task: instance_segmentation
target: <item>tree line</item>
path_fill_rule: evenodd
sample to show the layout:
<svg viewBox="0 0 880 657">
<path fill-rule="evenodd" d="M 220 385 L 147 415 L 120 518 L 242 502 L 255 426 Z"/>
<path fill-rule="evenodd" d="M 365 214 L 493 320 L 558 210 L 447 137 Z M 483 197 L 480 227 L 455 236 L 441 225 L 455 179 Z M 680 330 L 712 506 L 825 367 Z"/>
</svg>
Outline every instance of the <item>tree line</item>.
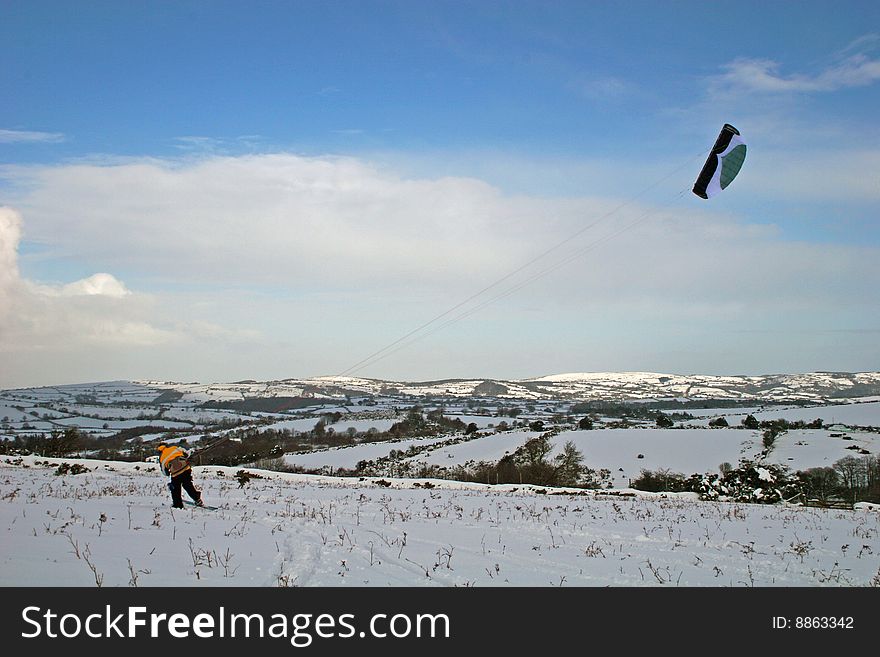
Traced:
<svg viewBox="0 0 880 657">
<path fill-rule="evenodd" d="M 880 503 L 880 455 L 865 455 L 860 457 L 846 456 L 828 467 L 811 468 L 794 472 L 781 465 L 743 460 L 736 468 L 727 463 L 721 464 L 718 473 L 693 474 L 688 476 L 665 469 L 651 470 L 643 469 L 638 477 L 630 485 L 637 490 L 659 492 L 696 492 L 703 499 L 730 499 L 737 501 L 772 503 L 782 501 L 798 501 L 807 505 L 828 506 L 842 503 L 850 506 L 858 502 Z"/>
</svg>

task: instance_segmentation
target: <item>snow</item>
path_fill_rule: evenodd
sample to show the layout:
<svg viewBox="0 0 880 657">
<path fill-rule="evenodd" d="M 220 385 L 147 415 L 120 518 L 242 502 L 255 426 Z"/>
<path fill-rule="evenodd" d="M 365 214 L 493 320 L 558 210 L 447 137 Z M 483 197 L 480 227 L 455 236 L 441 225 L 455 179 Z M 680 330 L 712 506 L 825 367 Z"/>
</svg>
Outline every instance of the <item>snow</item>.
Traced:
<svg viewBox="0 0 880 657">
<path fill-rule="evenodd" d="M 750 414 L 754 415 L 764 410 L 763 407 L 749 407 L 745 406 L 734 409 L 729 408 L 685 409 L 685 412 L 697 418 L 712 419 L 718 417 L 725 417 L 730 424 L 738 423 L 748 415 Z"/>
<path fill-rule="evenodd" d="M 226 421 L 249 421 L 253 419 L 250 417 L 233 411 L 201 408 L 190 408 L 173 406 L 163 412 L 163 418 L 173 420 L 203 424 Z"/>
<path fill-rule="evenodd" d="M 750 414 L 760 421 L 784 419 L 790 422 L 800 421 L 809 422 L 822 418 L 824 425 L 843 424 L 858 426 L 871 426 L 880 427 L 880 401 L 802 407 L 800 406 L 788 407 L 719 409 L 686 409 L 689 414 L 703 419 L 703 421 L 688 421 L 689 425 L 705 425 L 710 420 L 717 417 L 724 417 L 731 426 L 740 424 L 745 417 Z"/>
<path fill-rule="evenodd" d="M 830 467 L 837 461 L 848 456 L 861 457 L 859 450 L 863 449 L 873 454 L 880 454 L 880 434 L 867 432 L 851 431 L 808 430 L 791 430 L 778 435 L 774 442 L 773 448 L 768 456 L 766 461 L 788 466 L 796 471 L 817 467 Z"/>
<path fill-rule="evenodd" d="M 288 430 L 292 431 L 303 432 L 312 430 L 321 418 L 317 417 L 309 417 L 307 418 L 303 418 L 274 422 L 267 427 L 277 431 Z"/>
<path fill-rule="evenodd" d="M 566 442 L 571 441 L 584 456 L 584 464 L 596 470 L 604 468 L 610 470 L 615 488 L 625 487 L 644 470 L 668 469 L 686 475 L 711 471 L 715 473 L 722 462 L 738 463 L 742 457 L 754 458 L 762 448 L 760 433 L 736 429 L 674 429 L 632 428 L 574 431 L 564 431 L 550 439 L 555 448 L 553 454 L 558 453 Z M 521 431 L 511 431 L 482 436 L 472 440 L 447 446 L 413 457 L 413 461 L 445 466 L 465 463 L 469 461 L 497 461 L 540 433 Z"/>
<path fill-rule="evenodd" d="M 644 428 L 577 430 L 562 431 L 550 439 L 556 455 L 569 440 L 583 453 L 585 465 L 596 470 L 609 469 L 614 488 L 628 487 L 641 471 L 667 469 L 687 476 L 695 473 L 718 472 L 719 465 L 726 462 L 736 466 L 742 459 L 759 460 L 763 449 L 762 432 L 738 428 L 716 428 L 664 429 Z M 353 468 L 358 462 L 387 457 L 391 450 L 405 451 L 412 447 L 429 448 L 404 459 L 417 464 L 429 464 L 448 468 L 473 462 L 496 462 L 541 433 L 527 430 L 512 430 L 501 432 L 481 432 L 472 437 L 450 436 L 361 444 L 306 453 L 284 455 L 285 462 L 310 469 L 331 468 Z M 789 430 L 778 435 L 766 461 L 787 466 L 793 471 L 830 465 L 847 456 L 861 456 L 857 449 L 880 455 L 880 434 L 871 431 Z"/>
<path fill-rule="evenodd" d="M 660 378 L 669 378 L 669 375 L 665 375 L 660 373 L 644 372 L 594 373 L 572 373 L 552 375 L 530 379 L 531 381 L 542 382 L 564 383 L 590 381 L 603 381 L 614 380 L 629 383 L 659 382 Z"/>
<path fill-rule="evenodd" d="M 338 433 L 345 433 L 349 428 L 353 428 L 359 432 L 366 432 L 372 429 L 382 432 L 389 430 L 394 424 L 400 421 L 399 419 L 384 418 L 378 419 L 343 419 L 328 426 Z"/>
<path fill-rule="evenodd" d="M 251 471 L 262 476 L 240 488 L 234 477 L 236 468 L 195 467 L 194 478 L 208 502 L 221 508 L 171 510 L 164 480 L 154 464 L 64 460 L 92 469 L 84 474 L 56 475 L 60 459 L 0 459 L 0 518 L 4 548 L 0 557 L 0 585 L 5 586 L 215 586 L 597 586 L 865 586 L 877 576 L 880 550 L 880 514 L 866 504 L 852 511 L 795 507 L 699 502 L 690 495 L 665 495 L 618 491 L 616 495 L 436 481 L 348 479 Z"/>
<path fill-rule="evenodd" d="M 539 435 L 539 432 L 527 431 L 508 431 L 481 436 L 464 442 L 460 442 L 428 451 L 409 460 L 418 463 L 424 463 L 448 467 L 469 462 L 478 462 L 483 461 L 494 462 L 514 451 L 528 440 Z"/>
<path fill-rule="evenodd" d="M 683 474 L 717 472 L 720 463 L 754 459 L 767 482 L 771 463 L 797 470 L 832 465 L 842 457 L 880 454 L 880 433 L 852 427 L 880 427 L 880 401 L 876 397 L 814 406 L 762 406 L 755 399 L 823 399 L 841 384 L 877 385 L 879 374 L 716 377 L 632 373 L 562 375 L 521 382 L 499 381 L 509 392 L 473 402 L 469 396 L 485 379 L 403 384 L 345 377 L 221 384 L 120 381 L 0 392 L 3 437 L 76 426 L 97 436 L 144 424 L 157 427 L 142 440 L 160 437 L 162 428 L 202 429 L 197 423 L 238 420 L 255 429 L 310 431 L 329 407 L 345 415 L 331 427 L 338 432 L 388 429 L 415 400 L 386 393 L 361 406 L 345 395 L 358 390 L 370 395 L 392 386 L 414 395 L 430 393 L 462 397 L 457 401 L 441 400 L 447 415 L 478 426 L 476 435 L 458 433 L 284 455 L 285 463 L 330 472 L 399 452 L 398 459 L 450 468 L 479 461 L 497 461 L 540 433 L 521 428 L 496 433 L 490 426 L 513 418 L 473 414 L 511 405 L 521 411 L 518 421 L 540 419 L 551 427 L 548 406 L 563 412 L 577 399 L 693 398 L 694 394 L 749 399 L 750 407 L 694 410 L 690 428 L 658 429 L 652 422 L 629 428 L 566 429 L 551 438 L 555 455 L 570 440 L 583 455 L 586 466 L 611 472 L 613 490 L 547 490 L 534 486 L 491 486 L 440 480 L 314 476 L 251 470 L 260 475 L 242 488 L 234 478 L 238 468 L 196 467 L 195 480 L 219 511 L 169 509 L 167 492 L 154 464 L 64 460 L 91 470 L 82 474 L 55 474 L 61 460 L 36 457 L 0 457 L 0 525 L 5 529 L 0 564 L 0 585 L 95 586 L 99 574 L 105 586 L 189 585 L 256 586 L 551 586 L 738 586 L 865 585 L 878 576 L 879 505 L 859 504 L 856 511 L 702 502 L 693 494 L 649 494 L 628 488 L 641 471 L 666 469 Z M 298 413 L 241 413 L 199 407 L 202 402 L 261 396 L 298 396 L 307 387 L 320 389 L 326 404 Z M 762 432 L 742 429 L 739 422 L 750 412 L 759 419 L 825 420 L 826 428 L 791 430 L 778 435 L 769 454 L 763 454 Z M 184 396 L 160 406 L 153 401 L 169 390 Z M 732 427 L 708 429 L 709 419 L 726 416 Z M 214 439 L 235 430 L 216 426 L 205 431 Z M 750 386 L 762 388 L 761 396 L 747 395 Z"/>
<path fill-rule="evenodd" d="M 467 425 L 473 423 L 480 429 L 484 429 L 490 426 L 496 426 L 503 421 L 510 422 L 511 418 L 487 416 L 483 415 L 472 415 L 453 413 L 447 413 L 447 416 L 453 419 L 458 419 Z"/>
<path fill-rule="evenodd" d="M 760 479 L 771 483 L 775 480 L 773 476 L 767 469 L 762 467 L 755 468 L 759 478 Z M 756 489 L 756 495 L 758 495 L 758 492 L 762 489 Z"/>
<path fill-rule="evenodd" d="M 106 419 L 136 419 L 143 414 L 147 413 L 152 414 L 158 412 L 160 408 L 156 407 L 146 409 L 140 406 L 135 408 L 125 406 L 120 404 L 116 404 L 112 406 L 99 406 L 72 404 L 64 406 L 69 415 L 80 416 L 91 416 Z"/>
<path fill-rule="evenodd" d="M 422 439 L 409 439 L 397 441 L 387 441 L 364 443 L 355 446 L 334 448 L 306 453 L 298 454 L 289 453 L 283 456 L 285 463 L 302 466 L 308 469 L 318 469 L 324 467 L 353 469 L 360 460 L 372 460 L 388 456 L 391 450 L 405 451 L 412 446 L 425 446 L 449 440 L 447 436 Z"/>
<path fill-rule="evenodd" d="M 801 421 L 810 422 L 818 418 L 822 419 L 825 425 L 842 424 L 861 426 L 875 426 L 880 427 L 880 403 L 876 402 L 839 405 L 830 405 L 818 407 L 793 408 L 782 411 L 764 411 L 754 414 L 759 421 L 781 418 L 791 421 Z"/>
<path fill-rule="evenodd" d="M 124 429 L 145 426 L 150 426 L 168 429 L 188 429 L 193 428 L 191 424 L 177 421 L 158 419 L 124 420 L 110 420 L 85 417 L 73 417 L 53 420 L 56 429 L 66 427 L 76 427 L 86 429 L 96 429 L 103 428 L 106 423 L 108 429 L 118 431 Z"/>
<path fill-rule="evenodd" d="M 743 458 L 753 458 L 761 449 L 760 433 L 736 429 L 618 429 L 598 431 L 580 431 L 559 434 L 556 440 L 558 448 L 570 439 L 584 455 L 584 463 L 593 469 L 606 468 L 611 471 L 615 486 L 627 486 L 629 479 L 637 478 L 642 469 L 652 470 L 667 469 L 687 476 L 694 473 L 717 472 L 720 463 L 727 462 L 735 465 Z"/>
<path fill-rule="evenodd" d="M 12 422 L 23 422 L 35 419 L 30 413 L 30 409 L 20 410 L 14 407 L 10 404 L 0 405 L 0 418 Z"/>
</svg>

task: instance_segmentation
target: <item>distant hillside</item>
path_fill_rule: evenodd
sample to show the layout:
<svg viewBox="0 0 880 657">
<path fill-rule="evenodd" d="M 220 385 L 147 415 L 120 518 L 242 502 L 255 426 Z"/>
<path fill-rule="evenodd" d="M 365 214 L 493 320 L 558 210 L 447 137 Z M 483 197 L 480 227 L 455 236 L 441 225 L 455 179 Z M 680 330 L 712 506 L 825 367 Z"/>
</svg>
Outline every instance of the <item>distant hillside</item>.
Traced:
<svg viewBox="0 0 880 657">
<path fill-rule="evenodd" d="M 687 400 L 704 399 L 727 400 L 804 401 L 813 402 L 880 395 L 880 372 L 780 374 L 753 376 L 684 375 L 637 372 L 618 373 L 586 373 L 564 374 L 520 380 L 472 379 L 454 379 L 426 382 L 385 381 L 352 377 L 322 377 L 304 380 L 285 380 L 283 384 L 308 386 L 309 390 L 331 396 L 342 387 L 348 395 L 357 394 L 380 395 L 388 391 L 416 397 L 492 397 L 516 399 L 589 401 L 594 400 L 632 401 L 645 400 Z"/>
<path fill-rule="evenodd" d="M 880 396 L 880 372 L 823 372 L 745 376 L 687 375 L 641 372 L 571 373 L 516 380 L 478 378 L 468 379 L 451 379 L 417 382 L 334 376 L 266 381 L 245 380 L 228 383 L 209 383 L 150 381 L 96 383 L 5 391 L 5 397 L 35 400 L 46 399 L 84 403 L 117 402 L 121 399 L 198 405 L 208 408 L 274 412 L 306 407 L 313 404 L 341 402 L 362 397 L 406 397 L 419 399 L 470 398 L 490 398 L 527 401 L 677 401 L 684 403 L 700 400 L 822 403 L 829 401 Z"/>
<path fill-rule="evenodd" d="M 205 402 L 199 406 L 202 408 L 224 409 L 245 412 L 255 412 L 278 413 L 291 410 L 301 409 L 322 404 L 322 400 L 313 398 L 295 397 L 250 397 L 243 400 L 215 402 Z"/>
</svg>

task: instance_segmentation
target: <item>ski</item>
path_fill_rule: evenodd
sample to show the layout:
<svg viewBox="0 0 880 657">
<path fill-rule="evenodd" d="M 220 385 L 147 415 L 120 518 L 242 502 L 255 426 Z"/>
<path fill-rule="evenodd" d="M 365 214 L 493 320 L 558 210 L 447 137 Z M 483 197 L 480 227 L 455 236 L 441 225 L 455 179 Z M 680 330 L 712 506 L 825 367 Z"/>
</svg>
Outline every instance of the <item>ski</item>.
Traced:
<svg viewBox="0 0 880 657">
<path fill-rule="evenodd" d="M 195 507 L 200 508 L 202 508 L 210 510 L 216 510 L 220 507 L 205 505 L 201 505 L 201 506 L 196 504 L 190 500 L 183 500 L 184 504 Z"/>
</svg>

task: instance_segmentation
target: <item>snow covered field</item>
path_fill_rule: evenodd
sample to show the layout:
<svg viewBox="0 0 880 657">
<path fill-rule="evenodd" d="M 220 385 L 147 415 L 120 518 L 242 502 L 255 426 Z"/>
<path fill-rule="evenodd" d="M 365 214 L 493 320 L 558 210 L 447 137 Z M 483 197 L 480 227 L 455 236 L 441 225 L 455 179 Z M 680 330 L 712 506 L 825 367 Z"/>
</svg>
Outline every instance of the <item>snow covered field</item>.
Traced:
<svg viewBox="0 0 880 657">
<path fill-rule="evenodd" d="M 356 446 L 337 448 L 299 454 L 288 454 L 284 455 L 284 461 L 291 465 L 297 465 L 310 469 L 318 469 L 324 467 L 336 469 L 342 468 L 353 469 L 358 462 L 364 460 L 371 460 L 388 456 L 392 450 L 405 451 L 412 446 L 426 446 L 448 441 L 450 436 L 420 439 L 415 438 L 397 441 L 385 441 L 373 443 L 364 443 Z"/>
<path fill-rule="evenodd" d="M 353 428 L 359 432 L 366 432 L 373 428 L 379 431 L 386 431 L 400 419 L 383 418 L 379 419 L 343 419 L 338 422 L 327 424 L 327 428 L 331 428 L 338 433 L 345 433 L 349 428 Z M 309 431 L 314 428 L 319 419 L 314 417 L 289 420 L 284 420 L 270 424 L 267 428 L 278 430 L 286 429 L 299 432 Z"/>
<path fill-rule="evenodd" d="M 875 455 L 880 453 L 880 436 L 874 433 L 855 431 L 841 432 L 803 429 L 786 431 L 778 436 L 771 451 L 767 457 L 767 461 L 784 465 L 797 470 L 819 467 L 829 467 L 842 458 L 856 456 L 868 452 Z"/>
<path fill-rule="evenodd" d="M 45 586 L 462 586 L 862 586 L 880 581 L 880 512 L 866 508 L 848 511 L 793 507 L 700 502 L 687 495 L 542 494 L 531 487 L 466 485 L 449 482 L 360 480 L 268 473 L 239 488 L 233 468 L 205 467 L 196 469 L 195 479 L 208 502 L 221 508 L 171 510 L 164 478 L 149 464 L 64 460 L 92 469 L 84 474 L 56 474 L 61 459 L 0 459 L 0 520 L 4 547 L 0 561 L 0 585 Z"/>
<path fill-rule="evenodd" d="M 705 425 L 713 418 L 724 417 L 731 426 L 740 424 L 747 415 L 751 414 L 759 421 L 782 419 L 792 422 L 797 421 L 811 422 L 820 417 L 826 425 L 843 424 L 859 426 L 880 426 L 880 402 L 871 401 L 845 404 L 833 404 L 817 406 L 763 409 L 759 408 L 715 409 L 704 409 L 688 410 L 689 413 L 702 419 L 688 422 L 685 424 Z"/>
<path fill-rule="evenodd" d="M 585 463 L 594 469 L 606 468 L 611 471 L 615 487 L 627 487 L 630 479 L 637 479 L 642 469 L 655 470 L 666 468 L 685 475 L 707 472 L 716 472 L 723 461 L 735 464 L 743 458 L 754 458 L 762 448 L 760 432 L 732 429 L 698 429 L 686 430 L 664 429 L 623 429 L 602 431 L 579 431 L 561 434 L 556 442 L 571 440 L 585 456 Z"/>
<path fill-rule="evenodd" d="M 718 472 L 718 466 L 725 462 L 735 465 L 742 459 L 760 459 L 763 448 L 761 432 L 735 428 L 703 428 L 681 429 L 631 428 L 562 432 L 550 439 L 556 454 L 570 440 L 584 456 L 584 464 L 594 470 L 609 469 L 614 488 L 625 488 L 644 470 L 666 469 L 686 476 L 695 473 Z M 370 443 L 300 454 L 285 454 L 285 462 L 311 469 L 330 468 L 353 468 L 360 461 L 387 457 L 392 450 L 405 451 L 412 446 L 428 448 L 418 454 L 402 459 L 413 463 L 452 467 L 481 461 L 496 462 L 540 433 L 532 431 L 516 430 L 482 435 L 466 441 L 458 437 L 450 443 L 450 437 Z M 880 433 L 823 429 L 819 430 L 793 430 L 780 434 L 766 460 L 786 466 L 793 471 L 822 466 L 826 467 L 847 456 L 858 456 L 857 449 L 880 455 Z"/>
<path fill-rule="evenodd" d="M 880 400 L 823 406 L 694 410 L 690 428 L 658 429 L 650 418 L 629 428 L 612 418 L 590 430 L 572 430 L 579 416 L 565 419 L 566 404 L 479 400 L 463 404 L 436 403 L 452 416 L 477 425 L 476 435 L 455 431 L 436 436 L 384 442 L 360 442 L 352 446 L 284 456 L 284 462 L 315 470 L 347 468 L 395 454 L 398 461 L 449 467 L 499 460 L 542 432 L 524 427 L 496 432 L 501 407 L 517 407 L 520 421 L 565 429 L 550 438 L 556 451 L 571 440 L 590 468 L 610 470 L 613 490 L 546 490 L 533 486 L 492 486 L 440 480 L 376 478 L 337 478 L 251 470 L 257 477 L 240 487 L 235 468 L 196 467 L 196 482 L 216 509 L 171 510 L 168 491 L 154 464 L 0 456 L 0 526 L 3 532 L 0 586 L 550 586 L 880 586 L 880 512 L 863 503 L 855 511 L 697 501 L 695 494 L 650 494 L 628 488 L 641 471 L 666 469 L 683 474 L 717 472 L 720 464 L 755 458 L 797 470 L 830 465 L 844 457 L 880 453 L 880 433 L 852 427 L 880 426 Z M 200 400 L 239 399 L 254 392 L 296 394 L 295 384 L 147 384 L 113 382 L 4 392 L 0 404 L 1 435 L 11 438 L 29 431 L 53 431 L 74 426 L 99 437 L 125 428 L 154 427 L 137 439 L 152 440 L 177 427 L 180 440 L 207 433 L 215 439 L 234 431 L 226 419 L 255 430 L 309 431 L 321 419 L 338 432 L 388 429 L 405 414 L 411 399 L 379 396 L 366 404 L 336 402 L 289 413 L 244 412 L 199 407 Z M 739 427 L 748 412 L 762 419 L 825 420 L 824 429 L 795 429 L 779 434 L 770 453 L 763 457 L 762 432 Z M 709 419 L 726 416 L 731 428 L 708 428 Z"/>
<path fill-rule="evenodd" d="M 217 440 L 230 433 L 232 424 L 262 430 L 310 432 L 319 420 L 340 435 L 349 432 L 385 431 L 402 418 L 413 398 L 374 398 L 369 405 L 331 403 L 291 413 L 238 412 L 226 409 L 212 409 L 194 405 L 206 399 L 241 399 L 248 394 L 288 395 L 301 392 L 301 387 L 287 382 L 215 384 L 186 384 L 112 382 L 4 391 L 0 395 L 0 438 L 77 428 L 94 436 L 110 436 L 122 430 L 145 429 L 136 440 Z M 766 460 L 797 470 L 829 465 L 846 456 L 880 453 L 880 433 L 844 429 L 831 423 L 880 427 L 880 400 L 868 397 L 870 401 L 809 406 L 754 406 L 688 410 L 699 419 L 679 423 L 682 428 L 657 429 L 650 417 L 637 427 L 608 428 L 617 418 L 606 418 L 592 431 L 571 431 L 578 416 L 572 416 L 566 430 L 552 439 L 557 451 L 569 439 L 583 453 L 585 466 L 609 470 L 614 488 L 628 487 L 641 471 L 665 469 L 686 475 L 716 471 L 721 463 L 737 464 L 742 458 L 757 459 L 762 451 L 761 432 L 741 429 L 741 421 L 750 413 L 760 420 L 783 418 L 790 421 L 824 419 L 825 430 L 793 430 L 781 435 Z M 403 453 L 415 446 L 420 453 L 400 457 L 416 466 L 425 464 L 448 468 L 481 461 L 496 462 L 539 433 L 525 429 L 496 432 L 491 426 L 513 418 L 496 414 L 504 407 L 516 407 L 523 422 L 541 419 L 549 429 L 556 421 L 554 408 L 565 409 L 565 403 L 536 405 L 507 399 L 494 403 L 484 400 L 442 405 L 447 415 L 478 426 L 476 437 L 452 431 L 436 437 L 388 442 L 362 442 L 348 447 L 327 449 L 318 443 L 316 452 L 284 455 L 285 463 L 317 470 L 353 469 L 359 462 L 386 458 L 392 450 Z M 708 428 L 710 419 L 725 416 L 731 428 Z M 596 382 L 596 377 L 568 375 L 579 385 Z M 621 377 L 620 385 L 643 381 L 644 376 Z M 464 410 L 488 405 L 490 415 Z M 376 383 L 332 380 L 350 386 Z M 175 429 L 183 432 L 166 439 L 165 432 Z M 329 408 L 341 414 L 331 418 Z"/>
<path fill-rule="evenodd" d="M 754 458 L 762 449 L 760 433 L 736 429 L 700 429 L 678 430 L 650 429 L 617 429 L 613 430 L 564 431 L 552 439 L 556 454 L 567 441 L 572 441 L 584 456 L 584 464 L 594 469 L 610 469 L 615 487 L 628 487 L 630 479 L 637 477 L 642 469 L 654 470 L 664 468 L 686 474 L 717 470 L 717 466 L 725 461 L 735 464 L 743 457 Z M 405 451 L 412 446 L 419 447 L 437 445 L 405 460 L 413 463 L 449 467 L 482 461 L 496 462 L 540 433 L 534 431 L 516 430 L 477 436 L 473 439 L 446 445 L 450 436 L 437 438 L 363 444 L 303 454 L 287 454 L 284 462 L 310 468 L 352 468 L 360 461 L 387 457 L 392 450 Z"/>
</svg>

